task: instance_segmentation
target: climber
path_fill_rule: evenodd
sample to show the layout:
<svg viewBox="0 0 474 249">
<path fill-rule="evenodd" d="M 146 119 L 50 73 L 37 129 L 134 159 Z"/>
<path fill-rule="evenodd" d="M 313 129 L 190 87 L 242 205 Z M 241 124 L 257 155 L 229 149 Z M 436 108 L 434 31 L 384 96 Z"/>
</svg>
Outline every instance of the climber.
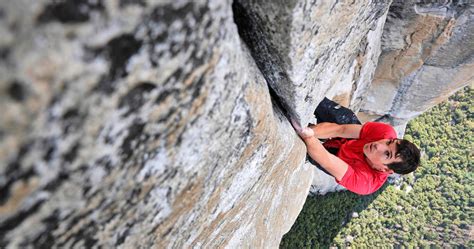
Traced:
<svg viewBox="0 0 474 249">
<path fill-rule="evenodd" d="M 291 122 L 298 134 L 306 144 L 310 162 L 318 166 L 335 178 L 338 183 L 350 191 L 363 195 L 371 194 L 380 188 L 385 182 L 388 176 L 393 173 L 404 174 L 412 172 L 418 167 L 420 160 L 420 151 L 414 144 L 406 140 L 397 138 L 395 130 L 390 125 L 377 122 L 368 122 L 362 125 L 352 111 L 325 98 L 318 106 L 315 113 L 318 123 L 315 125 L 311 124 L 307 127 L 301 128 L 295 121 Z M 317 139 L 327 139 L 323 144 Z"/>
</svg>

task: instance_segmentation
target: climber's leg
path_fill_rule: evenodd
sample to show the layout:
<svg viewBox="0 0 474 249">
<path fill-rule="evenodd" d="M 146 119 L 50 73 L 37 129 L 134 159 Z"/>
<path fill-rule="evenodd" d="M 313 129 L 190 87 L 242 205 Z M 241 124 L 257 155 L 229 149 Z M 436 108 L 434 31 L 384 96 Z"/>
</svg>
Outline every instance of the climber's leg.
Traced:
<svg viewBox="0 0 474 249">
<path fill-rule="evenodd" d="M 318 123 L 325 122 L 330 122 L 340 124 L 361 124 L 357 117 L 351 110 L 336 103 L 326 98 L 324 98 L 320 103 L 316 109 L 314 113 Z M 310 163 L 314 165 L 327 174 L 330 174 L 325 170 L 307 154 L 307 159 Z M 337 156 L 338 149 L 336 148 L 326 148 L 331 153 Z"/>
<path fill-rule="evenodd" d="M 326 98 L 324 98 L 317 107 L 314 114 L 317 119 L 317 123 L 326 122 L 330 122 L 340 124 L 361 124 L 357 117 L 351 110 L 336 103 Z"/>
</svg>

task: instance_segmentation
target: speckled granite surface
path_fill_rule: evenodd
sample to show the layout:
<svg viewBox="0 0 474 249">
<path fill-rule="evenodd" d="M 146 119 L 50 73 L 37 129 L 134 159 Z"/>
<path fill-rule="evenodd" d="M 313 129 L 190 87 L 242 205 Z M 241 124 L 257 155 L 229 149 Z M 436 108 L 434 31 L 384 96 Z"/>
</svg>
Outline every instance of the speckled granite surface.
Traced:
<svg viewBox="0 0 474 249">
<path fill-rule="evenodd" d="M 207 248 L 233 245 L 254 247 L 277 246 L 282 236 L 291 226 L 302 206 L 311 182 L 311 169 L 303 167 L 304 147 L 279 109 L 273 106 L 266 83 L 248 51 L 241 44 L 232 16 L 230 3 L 219 1 L 68 1 L 51 3 L 44 1 L 2 2 L 1 48 L 2 52 L 1 73 L 1 169 L 0 246 L 15 247 L 33 246 L 38 248 L 139 247 L 177 248 L 199 246 Z"/>
</svg>

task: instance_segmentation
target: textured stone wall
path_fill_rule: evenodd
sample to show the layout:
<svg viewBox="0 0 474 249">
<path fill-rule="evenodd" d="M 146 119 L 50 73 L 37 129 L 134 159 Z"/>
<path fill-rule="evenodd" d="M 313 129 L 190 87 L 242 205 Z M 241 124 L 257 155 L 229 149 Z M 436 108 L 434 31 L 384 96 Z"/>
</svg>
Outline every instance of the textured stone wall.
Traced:
<svg viewBox="0 0 474 249">
<path fill-rule="evenodd" d="M 281 101 L 285 108 L 294 119 L 305 125 L 309 122 L 314 122 L 313 113 L 317 105 L 325 96 L 335 97 L 343 103 L 358 102 L 359 90 L 364 92 L 372 78 L 375 67 L 380 51 L 380 40 L 381 32 L 390 1 L 294 1 L 239 0 L 234 2 L 234 12 L 237 24 L 242 27 L 239 31 L 243 39 L 249 47 L 256 62 L 269 84 Z"/>
<path fill-rule="evenodd" d="M 441 3 L 432 2 L 416 3 L 420 1 L 395 1 L 391 6 L 384 29 L 382 40 L 382 51 L 372 84 L 366 96 L 359 116 L 366 120 L 378 120 L 391 123 L 398 127 L 399 134 L 403 134 L 407 122 L 445 99 L 464 86 L 474 83 L 474 4 L 469 1 L 448 1 Z"/>
<path fill-rule="evenodd" d="M 249 47 L 256 62 L 274 93 L 275 98 L 279 100 L 289 116 L 303 124 L 316 123 L 313 113 L 318 103 L 325 97 L 358 111 L 372 80 L 381 50 L 381 40 L 383 28 L 391 1 L 352 1 L 277 1 L 237 0 L 233 5 L 235 20 L 239 27 L 239 33 Z M 315 195 L 345 189 L 335 182 L 334 178 L 315 167 L 307 161 L 304 165 L 312 169 L 314 176 L 310 192 Z"/>
<path fill-rule="evenodd" d="M 246 48 L 241 44 L 233 18 L 230 1 L 62 1 L 1 1 L 1 96 L 0 185 L 1 189 L 0 226 L 0 247 L 46 247 L 81 248 L 94 246 L 134 248 L 138 247 L 179 248 L 193 246 L 208 248 L 223 247 L 277 247 L 282 236 L 291 226 L 301 209 L 311 183 L 311 170 L 303 166 L 304 146 L 277 105 L 272 104 L 267 84 Z"/>
<path fill-rule="evenodd" d="M 375 90 L 370 90 L 367 100 L 363 102 L 374 74 L 381 42 L 383 50 L 395 52 L 404 70 L 390 71 L 390 84 L 406 86 L 405 72 L 417 72 L 410 80 L 446 77 L 463 83 L 472 64 L 472 12 L 461 0 L 443 12 L 431 6 L 417 5 L 414 12 L 397 0 L 388 16 L 393 20 L 385 24 L 390 1 L 299 1 L 143 0 L 79 0 L 49 1 L 17 0 L 0 2 L 0 230 L 0 247 L 86 248 L 95 246 L 133 248 L 137 247 L 180 248 L 186 247 L 275 248 L 294 222 L 309 191 L 321 194 L 335 189 L 334 181 L 305 161 L 305 149 L 287 119 L 294 118 L 303 124 L 313 122 L 312 113 L 321 99 L 328 96 L 356 110 L 362 106 L 365 111 L 386 102 L 379 100 L 370 105 Z M 419 92 L 432 86 L 409 83 L 400 94 L 397 87 L 384 87 L 391 97 L 416 106 L 426 97 Z M 429 100 L 454 91 L 458 83 L 427 94 Z M 390 55 L 385 54 L 378 67 L 374 87 L 381 86 L 378 82 Z M 397 26 L 415 33 L 400 40 Z M 407 110 L 406 105 L 397 104 L 389 110 Z M 404 41 L 425 41 L 429 38 L 432 45 Z M 447 69 L 429 74 L 431 68 Z M 407 24 L 399 25 L 398 20 L 407 19 Z"/>
</svg>

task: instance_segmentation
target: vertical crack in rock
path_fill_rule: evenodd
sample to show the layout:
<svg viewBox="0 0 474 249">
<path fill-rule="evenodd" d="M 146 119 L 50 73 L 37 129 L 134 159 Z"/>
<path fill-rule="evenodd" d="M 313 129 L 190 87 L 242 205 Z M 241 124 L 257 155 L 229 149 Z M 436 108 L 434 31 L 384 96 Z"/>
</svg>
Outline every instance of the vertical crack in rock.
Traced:
<svg viewBox="0 0 474 249">
<path fill-rule="evenodd" d="M 233 15 L 235 24 L 237 25 L 238 33 L 242 39 L 247 45 L 257 66 L 267 82 L 273 102 L 277 103 L 287 118 L 295 118 L 295 120 L 300 120 L 299 115 L 291 109 L 288 101 L 292 101 L 291 99 L 287 100 L 279 96 L 282 95 L 291 96 L 282 92 L 285 89 L 275 88 L 272 85 L 279 83 L 290 84 L 290 80 L 286 70 L 282 66 L 284 63 L 280 55 L 270 43 L 268 37 L 265 36 L 262 25 L 261 27 L 262 20 L 255 14 L 248 11 L 244 5 L 243 1 L 234 0 L 232 4 Z M 286 39 L 281 41 L 289 43 L 289 37 L 286 35 Z M 291 20 L 284 20 L 287 24 L 291 23 Z M 288 26 L 282 25 L 283 29 Z"/>
<path fill-rule="evenodd" d="M 284 2 L 235 0 L 232 5 L 234 20 L 237 26 L 239 35 L 251 52 L 252 56 L 268 85 L 273 91 L 272 97 L 276 98 L 289 118 L 293 119 L 303 125 L 314 121 L 313 111 L 322 99 L 326 96 L 340 96 L 340 98 L 351 98 L 350 90 L 356 91 L 354 87 L 347 87 L 348 83 L 364 85 L 363 80 L 373 78 L 366 71 L 373 70 L 375 62 L 379 54 L 371 51 L 380 49 L 372 45 L 369 52 L 365 51 L 360 57 L 364 79 L 359 79 L 360 75 L 353 74 L 358 49 L 362 40 L 367 37 L 370 30 L 377 29 L 376 34 L 380 35 L 390 2 L 347 2 L 341 1 L 319 2 L 292 1 Z M 362 90 L 356 90 L 361 94 Z"/>
</svg>

